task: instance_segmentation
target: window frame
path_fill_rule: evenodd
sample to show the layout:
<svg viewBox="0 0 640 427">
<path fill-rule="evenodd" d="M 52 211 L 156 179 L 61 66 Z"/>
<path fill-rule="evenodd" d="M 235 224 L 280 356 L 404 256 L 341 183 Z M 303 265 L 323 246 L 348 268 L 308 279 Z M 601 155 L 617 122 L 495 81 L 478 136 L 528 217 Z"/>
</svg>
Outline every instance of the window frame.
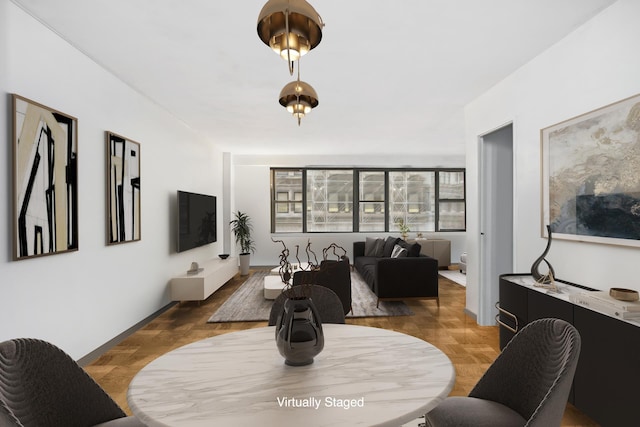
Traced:
<svg viewBox="0 0 640 427">
<path fill-rule="evenodd" d="M 270 167 L 271 191 L 271 234 L 307 233 L 311 234 L 318 233 L 386 233 L 394 231 L 392 221 L 390 217 L 390 188 L 389 173 L 394 172 L 425 172 L 434 173 L 434 202 L 435 206 L 433 230 L 416 230 L 420 232 L 466 232 L 467 215 L 466 168 L 391 168 L 369 167 Z M 307 192 L 307 171 L 349 171 L 353 173 L 352 187 L 352 231 L 308 231 L 308 215 L 310 211 Z M 278 204 L 276 189 L 276 174 L 281 171 L 302 172 L 300 191 L 292 190 L 296 196 L 301 191 L 301 200 L 290 200 L 289 202 L 294 206 L 293 213 L 301 214 L 301 231 L 276 231 L 276 212 Z M 359 217 L 361 203 L 383 203 L 384 209 L 384 231 L 360 231 L 360 222 Z M 384 200 L 361 200 L 360 189 L 360 175 L 364 172 L 384 172 Z M 440 228 L 440 203 L 462 203 L 464 211 L 464 228 Z M 462 173 L 462 179 L 463 193 L 462 198 L 440 198 L 440 172 Z M 302 208 L 300 213 L 295 207 L 299 203 Z"/>
</svg>

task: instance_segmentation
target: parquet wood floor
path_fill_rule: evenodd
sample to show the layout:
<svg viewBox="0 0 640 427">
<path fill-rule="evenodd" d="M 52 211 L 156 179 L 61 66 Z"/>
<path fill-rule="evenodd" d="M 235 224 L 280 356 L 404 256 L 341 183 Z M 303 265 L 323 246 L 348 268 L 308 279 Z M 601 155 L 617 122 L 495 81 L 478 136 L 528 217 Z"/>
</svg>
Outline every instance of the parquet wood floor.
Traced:
<svg viewBox="0 0 640 427">
<path fill-rule="evenodd" d="M 86 371 L 129 413 L 126 398 L 127 387 L 134 375 L 148 363 L 164 353 L 181 346 L 204 338 L 238 330 L 266 326 L 266 322 L 244 322 L 207 324 L 208 317 L 247 279 L 237 275 L 204 302 L 185 302 L 172 307 L 85 367 Z M 498 327 L 479 327 L 475 321 L 464 313 L 466 292 L 465 288 L 441 276 L 439 286 L 440 298 L 440 307 L 432 300 L 412 300 L 407 302 L 415 316 L 348 319 L 346 323 L 389 329 L 415 336 L 430 342 L 448 355 L 456 368 L 456 382 L 450 395 L 466 395 L 499 353 Z M 572 406 L 568 404 L 562 426 L 572 426 L 589 427 L 598 425 Z"/>
</svg>

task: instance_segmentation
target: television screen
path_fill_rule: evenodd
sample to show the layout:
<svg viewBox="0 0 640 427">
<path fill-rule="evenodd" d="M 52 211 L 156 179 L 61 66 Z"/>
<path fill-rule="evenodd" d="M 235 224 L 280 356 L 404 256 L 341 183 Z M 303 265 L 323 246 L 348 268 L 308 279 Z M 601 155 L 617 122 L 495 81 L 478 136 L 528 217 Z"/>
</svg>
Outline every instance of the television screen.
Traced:
<svg viewBox="0 0 640 427">
<path fill-rule="evenodd" d="M 178 191 L 178 236 L 177 251 L 182 252 L 194 248 L 216 242 L 217 237 L 216 228 L 216 196 L 193 193 L 184 191 Z"/>
</svg>

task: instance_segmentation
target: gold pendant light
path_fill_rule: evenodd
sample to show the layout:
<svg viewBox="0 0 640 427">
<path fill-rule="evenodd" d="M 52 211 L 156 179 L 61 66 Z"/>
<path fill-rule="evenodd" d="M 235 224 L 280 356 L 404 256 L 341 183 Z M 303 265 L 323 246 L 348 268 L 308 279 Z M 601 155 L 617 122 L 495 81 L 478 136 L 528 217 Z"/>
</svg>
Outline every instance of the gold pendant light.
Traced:
<svg viewBox="0 0 640 427">
<path fill-rule="evenodd" d="M 279 103 L 297 118 L 299 127 L 300 125 L 301 119 L 319 104 L 317 93 L 312 86 L 305 82 L 300 80 L 298 66 L 298 80 L 289 83 L 280 91 Z"/>
<path fill-rule="evenodd" d="M 318 45 L 322 38 L 322 30 L 324 24 L 320 16 L 311 5 L 304 0 L 269 0 L 263 7 L 259 15 L 257 26 L 257 31 L 261 40 L 288 62 L 290 74 L 293 75 L 293 62 L 297 60 Z"/>
</svg>

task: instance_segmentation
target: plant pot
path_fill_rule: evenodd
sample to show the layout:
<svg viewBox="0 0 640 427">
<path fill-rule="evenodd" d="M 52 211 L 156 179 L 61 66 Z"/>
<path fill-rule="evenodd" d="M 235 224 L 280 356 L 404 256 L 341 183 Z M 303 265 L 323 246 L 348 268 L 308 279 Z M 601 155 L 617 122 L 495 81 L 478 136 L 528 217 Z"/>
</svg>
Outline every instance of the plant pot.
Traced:
<svg viewBox="0 0 640 427">
<path fill-rule="evenodd" d="M 250 253 L 239 254 L 240 266 L 240 272 L 241 276 L 245 276 L 249 274 L 250 264 Z"/>
</svg>

